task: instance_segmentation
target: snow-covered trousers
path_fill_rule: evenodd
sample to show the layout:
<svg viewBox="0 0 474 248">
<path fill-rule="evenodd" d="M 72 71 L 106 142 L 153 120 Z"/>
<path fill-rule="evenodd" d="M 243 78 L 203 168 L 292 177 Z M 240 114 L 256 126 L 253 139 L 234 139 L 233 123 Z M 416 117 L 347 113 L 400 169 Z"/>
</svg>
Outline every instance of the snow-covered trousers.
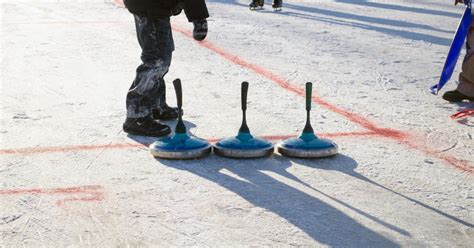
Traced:
<svg viewBox="0 0 474 248">
<path fill-rule="evenodd" d="M 127 94 L 126 100 L 127 118 L 139 118 L 151 115 L 154 109 L 159 109 L 166 104 L 166 91 L 165 82 L 163 78 L 168 71 L 171 63 L 172 53 L 174 50 L 174 43 L 172 35 L 172 31 L 169 18 L 158 19 L 144 15 L 134 15 L 137 36 L 139 44 L 142 50 L 141 56 L 142 64 L 136 70 L 136 76 Z"/>
<path fill-rule="evenodd" d="M 459 76 L 459 83 L 457 89 L 461 93 L 470 97 L 474 97 L 474 18 L 473 18 L 470 25 L 468 32 L 467 43 L 467 50 L 466 55 L 464 59 L 462 67 L 462 71 Z"/>
</svg>

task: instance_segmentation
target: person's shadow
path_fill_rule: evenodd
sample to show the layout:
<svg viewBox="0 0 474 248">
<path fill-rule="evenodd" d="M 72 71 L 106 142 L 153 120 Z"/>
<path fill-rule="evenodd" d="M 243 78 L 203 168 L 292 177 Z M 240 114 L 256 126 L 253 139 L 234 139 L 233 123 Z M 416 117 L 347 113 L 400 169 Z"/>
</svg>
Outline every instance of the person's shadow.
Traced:
<svg viewBox="0 0 474 248">
<path fill-rule="evenodd" d="M 294 164 L 320 170 L 331 170 L 345 174 L 381 188 L 424 207 L 456 222 L 472 228 L 474 225 L 432 207 L 419 201 L 399 193 L 373 181 L 355 171 L 358 165 L 356 161 L 349 157 L 341 154 L 325 159 L 312 160 L 288 158 L 275 154 L 267 158 L 244 160 L 227 159 L 213 155 L 200 160 L 188 160 L 184 161 L 157 159 L 161 164 L 180 170 L 192 173 L 215 183 L 237 194 L 256 206 L 266 209 L 285 219 L 303 231 L 315 240 L 323 244 L 331 246 L 356 247 L 400 247 L 397 243 L 382 235 L 362 225 L 343 212 L 312 196 L 273 178 L 265 173 L 265 171 L 274 173 L 298 183 L 383 226 L 404 236 L 412 236 L 406 230 L 384 221 L 362 210 L 352 206 L 314 187 L 298 178 L 286 170 Z M 128 137 L 146 146 L 152 143 L 156 138 L 129 135 Z M 194 124 L 190 122 L 185 122 L 191 136 Z M 176 122 L 169 122 L 170 127 L 174 127 Z M 236 177 L 231 176 L 224 171 L 232 172 Z"/>
<path fill-rule="evenodd" d="M 459 14 L 446 11 L 436 10 L 425 8 L 416 7 L 399 5 L 389 3 L 373 1 L 361 0 L 336 0 L 336 2 L 358 5 L 369 7 L 380 8 L 389 10 L 402 11 L 411 12 L 417 14 L 429 14 L 437 16 L 442 16 L 458 18 Z"/>
<path fill-rule="evenodd" d="M 222 158 L 213 156 L 200 160 L 177 161 L 158 159 L 160 163 L 170 167 L 192 173 L 215 183 L 237 194 L 254 205 L 265 209 L 283 218 L 304 232 L 319 243 L 333 247 L 399 247 L 400 245 L 386 237 L 362 225 L 343 212 L 317 198 L 279 181 L 263 172 L 266 171 L 276 173 L 287 178 L 303 184 L 322 194 L 384 226 L 405 236 L 411 236 L 408 232 L 391 224 L 385 222 L 379 219 L 306 184 L 287 171 L 291 164 L 290 159 L 275 155 L 267 158 L 247 160 L 238 160 Z M 357 167 L 357 163 L 352 159 L 344 155 L 337 155 L 330 159 L 312 160 L 308 163 L 327 165 L 329 160 L 332 163 L 353 168 Z M 226 171 L 237 176 L 230 176 Z"/>
<path fill-rule="evenodd" d="M 416 23 L 398 19 L 383 18 L 364 15 L 359 15 L 354 13 L 339 11 L 336 9 L 330 9 L 318 8 L 317 5 L 312 6 L 295 3 L 286 3 L 284 0 L 283 7 L 284 11 L 279 12 L 275 12 L 271 10 L 260 12 L 265 13 L 275 13 L 279 15 L 311 20 L 328 23 L 335 25 L 345 26 L 367 30 L 375 31 L 389 35 L 412 40 L 418 40 L 439 45 L 449 46 L 452 39 L 434 35 L 430 33 L 424 33 L 416 30 L 426 30 L 444 33 L 450 35 L 454 32 L 450 30 L 445 30 L 425 24 Z M 238 1 L 212 0 L 214 2 L 225 4 L 231 4 L 246 7 L 248 6 Z M 351 1 L 359 3 L 364 1 Z M 350 1 L 340 0 L 346 3 Z M 395 7 L 386 5 L 383 7 Z"/>
<path fill-rule="evenodd" d="M 357 163 L 341 163 L 335 160 L 329 161 L 325 164 L 315 163 L 310 160 L 298 159 L 291 159 L 294 163 L 316 169 L 325 170 L 331 170 L 346 174 L 350 176 L 371 184 L 375 186 L 390 192 L 403 198 L 419 205 L 442 216 L 452 220 L 467 227 L 473 228 L 474 224 L 468 222 L 449 214 L 442 211 L 410 197 L 402 194 L 393 190 L 370 179 L 361 174 L 356 172 Z M 349 159 L 351 158 L 345 157 Z"/>
</svg>

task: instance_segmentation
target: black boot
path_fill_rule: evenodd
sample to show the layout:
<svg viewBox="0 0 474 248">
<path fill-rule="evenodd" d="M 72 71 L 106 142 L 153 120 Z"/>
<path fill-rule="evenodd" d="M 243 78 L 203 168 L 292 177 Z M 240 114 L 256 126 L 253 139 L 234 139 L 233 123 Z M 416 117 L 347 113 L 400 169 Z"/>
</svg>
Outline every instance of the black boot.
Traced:
<svg viewBox="0 0 474 248">
<path fill-rule="evenodd" d="M 156 120 L 174 120 L 178 119 L 179 115 L 179 111 L 178 108 L 174 107 L 171 107 L 166 104 L 165 105 L 165 106 L 159 109 L 157 109 L 153 110 L 153 118 Z M 181 114 L 183 114 L 183 111 L 181 111 Z"/>
<path fill-rule="evenodd" d="M 276 10 L 281 10 L 282 6 L 282 0 L 273 0 L 273 2 L 272 7 Z"/>
<path fill-rule="evenodd" d="M 252 0 L 252 1 L 249 5 L 250 9 L 256 9 L 258 7 L 263 7 L 264 5 L 264 0 Z"/>
<path fill-rule="evenodd" d="M 473 102 L 474 102 L 474 97 L 471 97 L 467 96 L 456 90 L 452 91 L 448 91 L 443 94 L 442 98 L 447 101 L 452 102 L 462 102 L 463 100 L 467 100 Z"/>
<path fill-rule="evenodd" d="M 166 125 L 162 124 L 155 120 L 150 116 L 142 118 L 127 118 L 123 125 L 123 131 L 129 134 L 134 135 L 148 136 L 159 137 L 165 136 L 171 133 L 171 129 Z"/>
</svg>

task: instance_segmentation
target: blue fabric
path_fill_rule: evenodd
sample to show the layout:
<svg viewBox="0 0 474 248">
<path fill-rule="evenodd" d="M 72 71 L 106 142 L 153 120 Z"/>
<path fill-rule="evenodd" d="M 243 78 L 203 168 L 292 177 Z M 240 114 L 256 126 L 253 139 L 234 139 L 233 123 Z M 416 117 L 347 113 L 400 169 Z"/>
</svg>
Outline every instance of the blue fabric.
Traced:
<svg viewBox="0 0 474 248">
<path fill-rule="evenodd" d="M 463 46 L 466 39 L 468 29 L 471 22 L 472 15 L 471 12 L 471 5 L 470 1 L 466 1 L 467 6 L 465 11 L 462 17 L 455 35 L 452 43 L 441 74 L 439 82 L 435 85 L 431 87 L 432 94 L 437 94 L 442 88 L 450 79 L 453 73 L 461 51 Z"/>
</svg>

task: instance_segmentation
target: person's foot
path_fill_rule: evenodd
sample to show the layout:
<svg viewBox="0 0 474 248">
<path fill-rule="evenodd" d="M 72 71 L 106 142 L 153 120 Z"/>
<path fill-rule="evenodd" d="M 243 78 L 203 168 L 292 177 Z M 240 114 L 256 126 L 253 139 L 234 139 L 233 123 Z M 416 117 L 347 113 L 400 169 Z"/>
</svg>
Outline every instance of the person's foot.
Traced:
<svg viewBox="0 0 474 248">
<path fill-rule="evenodd" d="M 152 118 L 153 117 L 148 116 L 143 118 L 126 118 L 126 119 L 123 125 L 123 131 L 129 134 L 134 135 L 149 136 L 156 137 L 160 137 L 165 136 L 171 133 L 171 129 L 166 125 L 160 123 Z"/>
<path fill-rule="evenodd" d="M 456 90 L 452 90 L 454 91 L 448 91 L 443 94 L 442 98 L 447 101 L 452 102 L 460 102 L 464 100 L 468 100 L 469 101 L 474 102 L 474 97 L 471 97 L 467 96 Z"/>
<path fill-rule="evenodd" d="M 253 9 L 257 8 L 258 7 L 263 7 L 264 5 L 264 0 L 252 0 L 252 1 L 249 5 L 250 8 Z"/>
<path fill-rule="evenodd" d="M 274 9 L 281 8 L 282 8 L 282 0 L 274 0 L 272 6 Z"/>
<path fill-rule="evenodd" d="M 157 120 L 174 120 L 178 119 L 179 115 L 179 109 L 175 107 L 171 107 L 167 105 L 165 105 L 165 106 L 159 109 L 153 110 L 153 118 Z M 183 111 L 181 111 L 181 114 L 183 114 Z"/>
</svg>

